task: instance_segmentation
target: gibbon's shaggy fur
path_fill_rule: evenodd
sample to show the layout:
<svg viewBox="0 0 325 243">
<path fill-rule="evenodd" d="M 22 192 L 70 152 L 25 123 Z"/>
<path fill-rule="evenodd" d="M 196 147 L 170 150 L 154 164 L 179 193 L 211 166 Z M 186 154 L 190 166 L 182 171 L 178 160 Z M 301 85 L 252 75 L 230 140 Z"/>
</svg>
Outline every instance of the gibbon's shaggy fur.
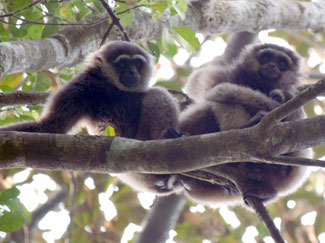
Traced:
<svg viewBox="0 0 325 243">
<path fill-rule="evenodd" d="M 185 88 L 190 97 L 197 101 L 180 114 L 180 124 L 181 130 L 187 132 L 191 135 L 204 134 L 232 129 L 249 127 L 258 123 L 265 113 L 270 111 L 295 96 L 298 91 L 300 71 L 300 58 L 296 53 L 286 48 L 271 44 L 249 45 L 229 67 L 214 65 L 209 65 L 198 70 L 191 74 Z M 195 201 L 203 204 L 228 205 L 240 204 L 248 196 L 254 196 L 265 202 L 273 201 L 277 198 L 291 193 L 301 186 L 309 174 L 309 170 L 305 167 L 264 164 L 257 164 L 250 162 L 232 163 L 226 166 L 237 167 L 242 170 L 252 170 L 258 174 L 263 176 L 264 180 L 247 179 L 253 187 L 242 195 L 223 186 L 213 184 L 182 176 L 181 180 L 188 197 Z M 312 149 L 308 149 L 287 154 L 288 156 L 312 158 Z M 301 119 L 307 117 L 301 108 L 286 118 L 286 121 Z"/>
<path fill-rule="evenodd" d="M 81 125 L 85 126 L 91 135 L 104 135 L 105 130 L 108 125 L 114 127 L 117 136 L 145 140 L 161 139 L 171 135 L 167 132 L 173 129 L 178 130 L 178 107 L 172 96 L 164 89 L 159 87 L 149 88 L 149 81 L 153 74 L 154 66 L 152 56 L 138 46 L 129 42 L 113 41 L 103 46 L 97 51 L 88 57 L 85 70 L 78 75 L 61 89 L 50 97 L 39 120 L 31 122 L 25 122 L 1 127 L 0 131 L 18 131 L 48 133 L 70 133 L 74 131 Z M 120 174 L 121 180 L 138 190 L 151 192 L 161 195 L 165 195 L 173 192 L 179 188 L 174 175 L 163 175 L 132 173 Z"/>
</svg>

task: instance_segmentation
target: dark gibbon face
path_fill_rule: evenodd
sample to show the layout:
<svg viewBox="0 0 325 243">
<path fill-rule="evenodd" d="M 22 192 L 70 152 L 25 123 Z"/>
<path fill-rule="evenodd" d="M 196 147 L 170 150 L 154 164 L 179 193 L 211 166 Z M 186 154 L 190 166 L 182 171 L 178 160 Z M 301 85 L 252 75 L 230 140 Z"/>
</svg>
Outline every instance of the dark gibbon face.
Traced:
<svg viewBox="0 0 325 243">
<path fill-rule="evenodd" d="M 290 70 L 292 65 L 292 62 L 290 58 L 286 53 L 269 48 L 265 49 L 263 49 L 257 52 L 257 59 L 260 65 L 258 72 L 261 77 L 270 81 L 275 81 L 280 79 L 281 77 L 281 73 Z"/>
<path fill-rule="evenodd" d="M 130 42 L 118 41 L 113 41 L 102 46 L 99 50 L 88 57 L 88 66 L 91 68 L 99 68 L 104 77 L 105 77 L 114 85 L 121 90 L 133 92 L 142 92 L 148 88 L 149 81 L 152 76 L 154 68 L 153 57 L 142 48 Z"/>
<path fill-rule="evenodd" d="M 271 44 L 261 44 L 259 45 L 252 45 L 247 47 L 241 54 L 239 59 L 237 62 L 240 67 L 236 74 L 244 85 L 256 90 L 258 90 L 268 95 L 273 89 L 286 89 L 298 85 L 298 78 L 300 75 L 300 57 L 294 52 L 287 48 Z"/>
<path fill-rule="evenodd" d="M 119 56 L 113 61 L 113 65 L 119 75 L 119 81 L 125 86 L 131 88 L 136 87 L 141 81 L 141 74 L 145 66 L 147 65 L 148 61 L 143 55 L 138 54 L 132 55 L 123 54 Z"/>
</svg>

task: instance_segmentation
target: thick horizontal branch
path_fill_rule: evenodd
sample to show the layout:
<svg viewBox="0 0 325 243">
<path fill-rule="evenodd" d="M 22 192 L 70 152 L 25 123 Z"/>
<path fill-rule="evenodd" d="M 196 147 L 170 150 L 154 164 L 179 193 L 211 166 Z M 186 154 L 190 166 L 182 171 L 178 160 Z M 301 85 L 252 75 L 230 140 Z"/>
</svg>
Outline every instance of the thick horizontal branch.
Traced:
<svg viewBox="0 0 325 243">
<path fill-rule="evenodd" d="M 277 124 L 265 141 L 255 139 L 256 127 L 234 130 L 212 134 L 165 140 L 141 141 L 117 137 L 84 136 L 80 135 L 72 136 L 68 135 L 6 132 L 0 132 L 0 168 L 23 168 L 28 167 L 40 169 L 61 170 L 74 170 L 106 173 L 111 172 L 117 173 L 132 172 L 165 173 L 176 173 L 189 171 L 224 163 L 246 161 L 265 162 L 262 155 L 268 156 L 295 151 L 318 145 L 325 144 L 325 115 L 313 118 Z M 307 165 L 320 166 L 311 162 Z M 280 164 L 284 163 L 281 159 Z"/>
<path fill-rule="evenodd" d="M 101 20 L 104 18 L 94 17 L 87 20 L 95 25 L 90 26 L 70 26 L 59 31 L 49 38 L 24 41 L 14 42 L 4 42 L 0 43 L 0 51 L 1 55 L 0 62 L 0 77 L 4 75 L 4 74 L 28 71 L 38 71 L 56 67 L 64 67 L 76 65 L 76 64 L 81 62 L 88 53 L 94 51 L 99 47 L 100 41 L 106 31 L 107 25 L 107 21 Z"/>
<path fill-rule="evenodd" d="M 247 31 L 256 32 L 263 29 L 277 28 L 306 30 L 323 31 L 325 24 L 325 1 L 313 2 L 307 2 L 280 0 L 274 1 L 270 0 L 248 1 L 229 1 L 201 0 L 193 1 L 189 6 L 189 10 L 186 15 L 185 26 L 192 27 L 195 31 L 213 34 L 220 33 Z M 179 17 L 172 19 L 169 21 L 181 26 Z"/>
<path fill-rule="evenodd" d="M 105 173 L 110 172 L 116 173 L 127 172 L 146 172 L 167 173 L 170 171 L 179 172 L 189 170 L 194 170 L 202 167 L 216 165 L 215 161 L 229 162 L 237 159 L 242 160 L 246 160 L 250 157 L 244 152 L 242 153 L 234 152 L 235 148 L 239 151 L 243 151 L 243 144 L 239 144 L 235 145 L 234 140 L 247 140 L 247 134 L 243 131 L 230 131 L 225 134 L 219 139 L 220 134 L 197 136 L 169 140 L 141 141 L 117 137 L 107 137 L 78 135 L 72 136 L 68 135 L 52 134 L 25 133 L 19 132 L 0 132 L 0 168 L 23 168 L 28 167 L 42 169 L 59 170 L 63 169 L 70 170 L 80 170 Z M 204 151 L 208 156 L 202 156 L 202 151 Z M 212 154 L 217 154 L 211 157 Z"/>
<path fill-rule="evenodd" d="M 183 21 L 179 15 L 169 16 L 166 20 L 154 21 L 151 15 L 141 12 L 134 12 L 135 17 L 133 23 L 125 29 L 133 41 L 146 41 L 156 39 L 160 39 L 164 28 L 170 29 L 174 26 L 185 26 L 191 28 L 197 32 L 209 34 L 227 33 L 243 31 L 250 31 L 257 32 L 258 30 L 276 28 L 322 31 L 325 25 L 325 1 L 313 2 L 289 1 L 283 0 L 273 1 L 269 0 L 249 1 L 221 1 L 193 0 L 189 2 L 187 13 Z M 88 19 L 88 23 L 94 23 L 91 25 L 71 26 L 61 30 L 50 38 L 35 40 L 16 42 L 4 42 L 0 43 L 0 77 L 6 74 L 27 71 L 34 71 L 45 70 L 50 68 L 71 66 L 81 62 L 88 53 L 97 49 L 108 27 L 108 21 L 104 20 L 106 16 L 102 15 Z M 118 38 L 118 33 L 111 32 L 109 38 L 113 40 Z"/>
</svg>

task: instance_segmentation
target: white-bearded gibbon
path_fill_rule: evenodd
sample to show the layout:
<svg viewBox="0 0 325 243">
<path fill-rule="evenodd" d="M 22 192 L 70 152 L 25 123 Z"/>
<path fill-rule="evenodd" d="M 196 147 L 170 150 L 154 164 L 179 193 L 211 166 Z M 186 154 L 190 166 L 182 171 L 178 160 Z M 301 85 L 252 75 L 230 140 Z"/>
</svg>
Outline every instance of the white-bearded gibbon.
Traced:
<svg viewBox="0 0 325 243">
<path fill-rule="evenodd" d="M 204 134 L 247 127 L 257 124 L 266 112 L 271 111 L 282 103 L 287 101 L 297 94 L 300 83 L 300 58 L 296 53 L 286 48 L 271 44 L 249 45 L 230 66 L 207 65 L 191 74 L 185 88 L 189 96 L 197 101 L 180 114 L 180 128 L 191 135 Z M 226 165 L 252 171 L 263 176 L 263 180 L 248 179 L 254 187 L 246 191 L 242 196 L 237 190 L 187 177 L 181 176 L 181 180 L 187 195 L 193 201 L 208 205 L 233 205 L 243 203 L 243 197 L 253 196 L 264 202 L 269 202 L 279 197 L 293 192 L 302 185 L 309 173 L 307 167 L 264 164 L 257 164 L 249 162 L 233 163 Z M 288 156 L 312 158 L 312 149 L 289 153 Z M 306 117 L 302 108 L 287 117 L 285 121 L 301 119 Z"/>
<path fill-rule="evenodd" d="M 179 126 L 178 121 L 179 110 L 174 98 L 163 88 L 156 87 L 152 88 L 148 87 L 154 68 L 152 56 L 135 44 L 121 41 L 113 41 L 103 46 L 97 51 L 90 55 L 86 62 L 86 68 L 59 91 L 50 96 L 39 120 L 30 122 L 24 122 L 1 127 L 0 131 L 17 131 L 47 133 L 71 133 L 81 124 L 85 126 L 91 135 L 103 135 L 107 125 L 114 127 L 117 136 L 143 140 L 153 140 L 173 137 L 175 133 L 171 135 L 169 131 L 178 130 Z M 126 173 L 119 176 L 121 180 L 138 190 L 151 192 L 161 195 L 169 194 L 181 188 L 174 175 L 167 175 L 132 173 Z"/>
</svg>

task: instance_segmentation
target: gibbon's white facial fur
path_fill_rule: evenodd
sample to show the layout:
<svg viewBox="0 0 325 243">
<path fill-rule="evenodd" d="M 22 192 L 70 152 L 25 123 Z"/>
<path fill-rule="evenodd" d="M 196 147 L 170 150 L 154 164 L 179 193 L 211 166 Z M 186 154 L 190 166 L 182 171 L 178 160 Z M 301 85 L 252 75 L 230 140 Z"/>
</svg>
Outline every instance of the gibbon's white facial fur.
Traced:
<svg viewBox="0 0 325 243">
<path fill-rule="evenodd" d="M 103 46 L 98 50 L 88 56 L 85 62 L 88 68 L 99 68 L 103 75 L 108 78 L 108 81 L 121 90 L 131 92 L 142 92 L 147 90 L 151 78 L 154 72 L 154 58 L 144 50 L 140 53 L 135 53 L 132 48 L 133 44 L 129 43 L 130 47 L 130 51 L 126 50 L 124 54 L 115 53 L 114 44 L 117 42 L 113 41 Z M 116 66 L 117 63 L 121 62 L 123 60 L 126 64 L 136 62 L 141 62 L 143 66 L 139 71 L 140 79 L 134 86 L 127 86 L 123 84 L 120 79 L 120 73 Z M 127 49 L 128 45 L 124 48 Z M 137 45 L 137 51 L 139 48 Z"/>
</svg>

